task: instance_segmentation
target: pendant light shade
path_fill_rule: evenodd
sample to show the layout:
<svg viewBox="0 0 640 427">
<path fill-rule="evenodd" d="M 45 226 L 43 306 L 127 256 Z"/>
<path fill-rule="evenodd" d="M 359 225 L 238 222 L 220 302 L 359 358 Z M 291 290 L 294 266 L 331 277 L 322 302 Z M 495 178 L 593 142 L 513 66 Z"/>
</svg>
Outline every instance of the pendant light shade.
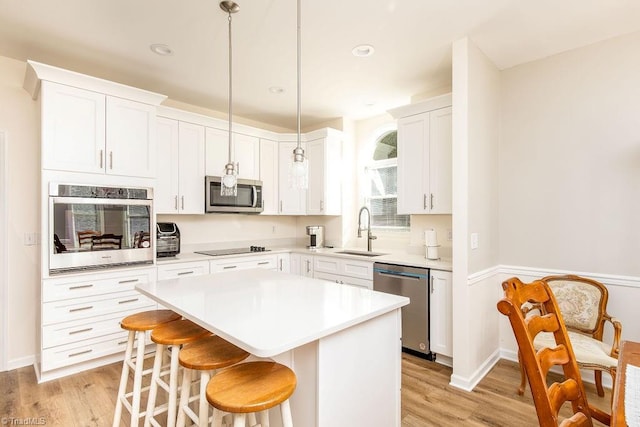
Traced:
<svg viewBox="0 0 640 427">
<path fill-rule="evenodd" d="M 232 73 L 232 13 L 239 12 L 239 5 L 231 1 L 222 1 L 219 8 L 228 13 L 229 50 L 229 71 L 228 124 L 228 162 L 222 172 L 221 187 L 221 196 L 231 196 L 235 197 L 237 194 L 237 169 L 236 165 L 232 160 Z"/>
<path fill-rule="evenodd" d="M 292 161 L 290 167 L 290 187 L 298 189 L 308 189 L 308 160 L 301 145 L 301 5 L 301 0 L 297 0 L 297 145 L 292 154 Z"/>
</svg>

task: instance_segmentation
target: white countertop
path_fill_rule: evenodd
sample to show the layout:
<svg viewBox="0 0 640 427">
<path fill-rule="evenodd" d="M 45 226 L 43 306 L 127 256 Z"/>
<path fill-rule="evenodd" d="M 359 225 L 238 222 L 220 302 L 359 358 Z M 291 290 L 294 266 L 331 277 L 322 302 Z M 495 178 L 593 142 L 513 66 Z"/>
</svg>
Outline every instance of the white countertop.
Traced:
<svg viewBox="0 0 640 427">
<path fill-rule="evenodd" d="M 137 290 L 196 323 L 251 353 L 259 357 L 272 357 L 404 306 L 410 302 L 408 298 L 369 290 L 364 288 L 261 269 L 251 269 L 152 282 L 135 286 Z"/>
<path fill-rule="evenodd" d="M 199 254 L 192 252 L 184 252 L 174 257 L 162 257 L 157 259 L 158 265 L 195 261 L 210 261 L 220 259 L 261 255 L 284 253 L 297 253 L 310 255 L 329 256 L 360 260 L 365 261 L 380 262 L 447 271 L 452 271 L 452 264 L 451 259 L 427 260 L 423 254 L 414 254 L 402 252 L 379 250 L 373 252 L 384 253 L 384 255 L 372 257 L 344 254 L 337 253 L 346 250 L 345 248 L 329 248 L 311 249 L 296 247 L 282 247 L 280 248 L 269 248 L 269 251 L 219 256 L 211 256 Z"/>
</svg>

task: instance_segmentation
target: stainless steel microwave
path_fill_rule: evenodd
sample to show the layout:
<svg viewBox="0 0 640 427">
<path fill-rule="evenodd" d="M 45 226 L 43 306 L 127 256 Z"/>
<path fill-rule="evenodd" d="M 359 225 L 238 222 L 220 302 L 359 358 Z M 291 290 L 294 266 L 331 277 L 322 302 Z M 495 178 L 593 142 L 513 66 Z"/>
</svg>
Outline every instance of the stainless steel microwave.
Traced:
<svg viewBox="0 0 640 427">
<path fill-rule="evenodd" d="M 221 177 L 217 176 L 205 176 L 205 209 L 206 213 L 260 213 L 263 211 L 262 188 L 262 181 L 241 179 L 237 179 L 237 192 L 236 196 L 225 196 L 221 195 Z"/>
</svg>

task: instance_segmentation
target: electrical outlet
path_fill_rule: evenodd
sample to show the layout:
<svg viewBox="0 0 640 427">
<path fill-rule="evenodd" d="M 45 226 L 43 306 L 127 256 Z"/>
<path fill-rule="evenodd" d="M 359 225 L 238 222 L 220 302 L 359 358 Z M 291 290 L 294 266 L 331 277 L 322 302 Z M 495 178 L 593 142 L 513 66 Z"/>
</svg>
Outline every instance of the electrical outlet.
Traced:
<svg viewBox="0 0 640 427">
<path fill-rule="evenodd" d="M 35 232 L 25 232 L 24 235 L 24 245 L 27 246 L 32 246 L 37 244 L 37 233 Z"/>
<path fill-rule="evenodd" d="M 478 233 L 471 233 L 471 242 L 470 242 L 472 251 L 473 250 L 478 249 L 479 245 L 479 238 Z"/>
</svg>

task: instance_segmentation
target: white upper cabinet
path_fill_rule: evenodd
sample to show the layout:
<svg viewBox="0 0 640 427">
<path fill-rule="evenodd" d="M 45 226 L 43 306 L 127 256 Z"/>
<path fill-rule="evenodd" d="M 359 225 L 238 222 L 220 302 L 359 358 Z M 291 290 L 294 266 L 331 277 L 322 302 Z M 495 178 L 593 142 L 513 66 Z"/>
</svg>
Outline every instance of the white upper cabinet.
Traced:
<svg viewBox="0 0 640 427">
<path fill-rule="evenodd" d="M 262 190 L 263 206 L 263 215 L 277 215 L 279 206 L 278 200 L 278 148 L 279 144 L 275 141 L 266 139 L 260 139 L 260 179 L 263 184 Z"/>
<path fill-rule="evenodd" d="M 154 178 L 156 169 L 155 143 L 156 129 L 156 106 L 166 98 L 165 96 L 76 73 L 29 60 L 23 86 L 36 99 L 40 96 L 42 131 L 42 169 L 86 173 L 107 174 L 133 177 Z"/>
<path fill-rule="evenodd" d="M 296 142 L 279 143 L 279 167 L 278 182 L 279 192 L 278 213 L 282 215 L 306 215 L 307 190 L 291 188 L 289 175 L 290 171 L 290 167 L 292 160 L 293 151 L 297 144 Z M 303 149 L 306 149 L 306 144 L 302 143 Z"/>
<path fill-rule="evenodd" d="M 339 135 L 330 134 L 326 137 L 307 142 L 306 147 L 306 152 L 309 163 L 309 182 L 307 194 L 307 215 L 341 215 L 341 175 L 341 139 Z"/>
<path fill-rule="evenodd" d="M 163 214 L 204 214 L 204 158 L 205 150 L 204 146 L 205 134 L 204 126 L 189 123 L 162 117 L 158 117 L 158 171 L 156 184 L 155 205 L 156 213 Z"/>
<path fill-rule="evenodd" d="M 106 101 L 106 139 L 105 150 L 107 154 L 106 163 L 106 172 L 110 174 L 129 176 L 147 177 L 151 178 L 155 177 L 156 157 L 155 145 L 156 119 L 156 107 L 146 104 L 119 98 L 107 96 Z"/>
<path fill-rule="evenodd" d="M 47 169 L 94 173 L 103 173 L 105 164 L 104 160 L 105 140 L 106 95 L 55 83 L 43 81 L 41 91 L 42 141 L 42 168 Z"/>
<path fill-rule="evenodd" d="M 422 103 L 396 109 L 390 112 L 398 119 L 398 214 L 450 214 L 452 209 L 452 145 L 451 128 L 452 122 L 451 95 L 445 95 Z"/>
<path fill-rule="evenodd" d="M 233 133 L 232 138 L 232 155 L 231 160 L 237 165 L 239 178 L 243 179 L 258 180 L 260 176 L 260 141 L 258 137 L 237 133 Z M 220 176 L 229 160 L 228 143 L 228 132 L 224 130 L 206 127 L 206 175 L 215 176 Z"/>
</svg>

